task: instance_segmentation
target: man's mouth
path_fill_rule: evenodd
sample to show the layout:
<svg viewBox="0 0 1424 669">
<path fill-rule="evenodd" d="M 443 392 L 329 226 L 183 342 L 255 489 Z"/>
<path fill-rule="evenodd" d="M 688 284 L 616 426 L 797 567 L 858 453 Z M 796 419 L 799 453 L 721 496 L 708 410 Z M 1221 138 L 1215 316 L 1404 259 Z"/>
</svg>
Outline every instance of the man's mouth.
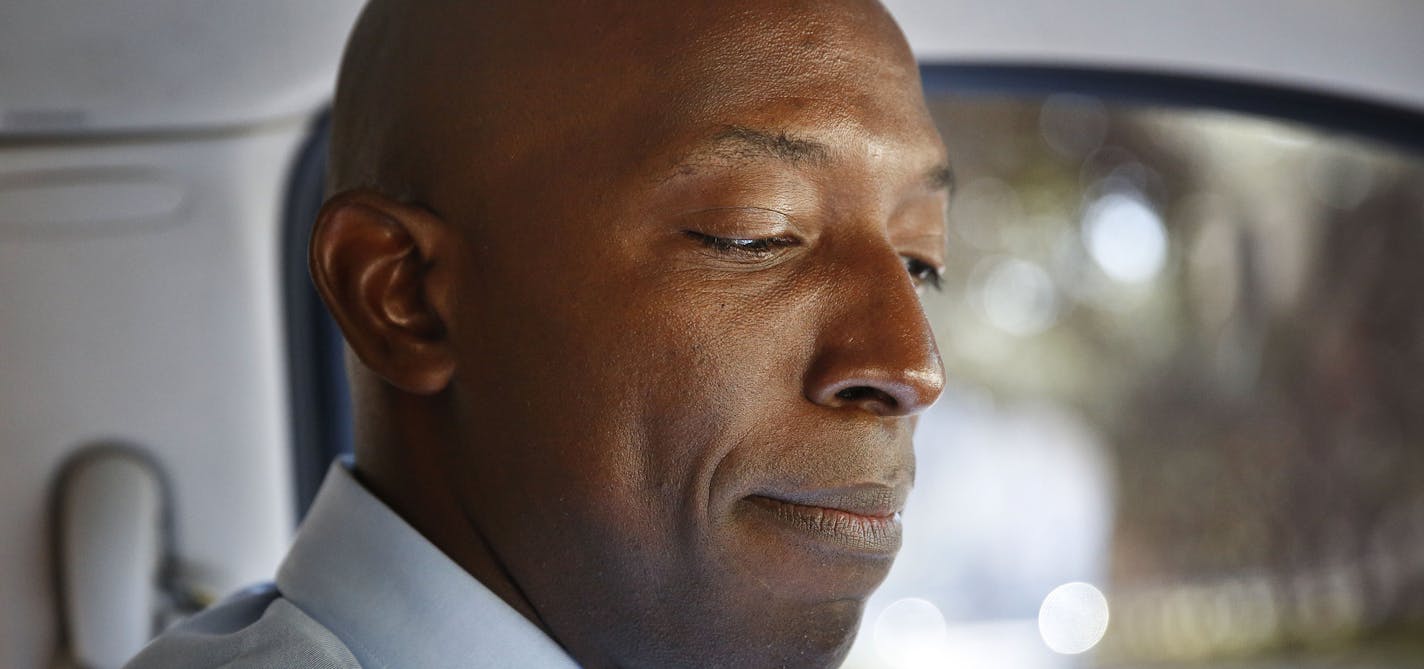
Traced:
<svg viewBox="0 0 1424 669">
<path fill-rule="evenodd" d="M 836 548 L 873 557 L 890 557 L 899 550 L 902 539 L 902 526 L 900 516 L 907 490 L 875 484 L 823 490 L 758 493 L 745 498 L 764 515 L 795 531 L 802 536 L 816 539 L 818 544 L 828 544 Z"/>
</svg>

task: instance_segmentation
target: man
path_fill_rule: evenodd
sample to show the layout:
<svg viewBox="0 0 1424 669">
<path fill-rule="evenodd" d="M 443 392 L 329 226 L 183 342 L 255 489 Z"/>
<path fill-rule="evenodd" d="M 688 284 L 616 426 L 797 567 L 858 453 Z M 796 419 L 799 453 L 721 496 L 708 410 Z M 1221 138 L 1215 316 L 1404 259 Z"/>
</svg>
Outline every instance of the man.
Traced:
<svg viewBox="0 0 1424 669">
<path fill-rule="evenodd" d="M 901 541 L 898 517 L 913 478 L 912 418 L 937 399 L 944 376 L 917 294 L 942 264 L 948 173 L 942 143 L 925 109 L 914 60 L 888 14 L 872 0 L 721 0 L 717 2 L 377 2 L 367 8 L 348 46 L 335 104 L 330 198 L 316 222 L 311 245 L 312 277 L 348 340 L 358 423 L 354 466 L 335 465 L 271 590 L 233 599 L 152 643 L 130 666 L 510 667 L 829 666 L 844 658 L 867 597 L 883 578 Z"/>
</svg>

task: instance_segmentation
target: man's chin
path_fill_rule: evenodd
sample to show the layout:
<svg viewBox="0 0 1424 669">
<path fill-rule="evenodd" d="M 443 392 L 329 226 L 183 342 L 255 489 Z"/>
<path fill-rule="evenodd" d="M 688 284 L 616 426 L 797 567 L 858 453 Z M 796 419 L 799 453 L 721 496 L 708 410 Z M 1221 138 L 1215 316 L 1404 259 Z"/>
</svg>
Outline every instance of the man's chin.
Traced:
<svg viewBox="0 0 1424 669">
<path fill-rule="evenodd" d="M 862 616 L 864 601 L 857 599 L 832 600 L 811 604 L 786 602 L 777 598 L 762 597 L 748 603 L 736 613 L 752 627 L 733 626 L 722 630 L 712 639 L 703 639 L 710 651 L 695 657 L 680 656 L 665 664 L 669 666 L 691 666 L 748 668 L 777 667 L 839 667 L 848 654 L 856 636 Z"/>
<path fill-rule="evenodd" d="M 785 638 L 797 641 L 783 644 L 762 666 L 837 667 L 841 665 L 853 645 L 862 618 L 864 601 L 857 599 L 823 602 L 819 605 L 803 608 L 805 614 L 797 620 L 793 629 L 784 630 L 789 633 Z"/>
</svg>

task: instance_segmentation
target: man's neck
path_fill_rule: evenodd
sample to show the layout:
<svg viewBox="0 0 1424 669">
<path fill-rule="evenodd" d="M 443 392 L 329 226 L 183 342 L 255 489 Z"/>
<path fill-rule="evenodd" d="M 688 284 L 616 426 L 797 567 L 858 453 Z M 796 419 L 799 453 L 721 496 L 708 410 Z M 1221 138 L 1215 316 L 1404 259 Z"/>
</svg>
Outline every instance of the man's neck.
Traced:
<svg viewBox="0 0 1424 669">
<path fill-rule="evenodd" d="M 514 580 L 479 526 L 462 508 L 452 491 L 448 469 L 437 465 L 430 449 L 419 446 L 430 443 L 405 434 L 399 452 L 388 445 L 364 444 L 357 448 L 354 475 L 370 492 L 474 578 L 547 634 L 551 631 Z"/>
</svg>

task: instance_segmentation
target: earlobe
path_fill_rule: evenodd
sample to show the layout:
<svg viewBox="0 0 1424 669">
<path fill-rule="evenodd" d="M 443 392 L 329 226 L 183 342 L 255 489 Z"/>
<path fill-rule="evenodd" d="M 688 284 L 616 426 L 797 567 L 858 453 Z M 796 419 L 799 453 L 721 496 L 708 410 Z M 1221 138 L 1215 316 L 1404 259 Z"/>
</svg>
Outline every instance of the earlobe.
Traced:
<svg viewBox="0 0 1424 669">
<path fill-rule="evenodd" d="M 428 210 L 396 202 L 370 190 L 342 192 L 325 203 L 316 220 L 309 248 L 309 264 L 314 283 L 353 351 L 368 368 L 402 391 L 418 394 L 435 394 L 447 387 L 454 372 L 454 357 L 447 338 L 448 258 L 438 257 L 449 247 L 441 241 L 448 231 L 444 222 Z"/>
</svg>

